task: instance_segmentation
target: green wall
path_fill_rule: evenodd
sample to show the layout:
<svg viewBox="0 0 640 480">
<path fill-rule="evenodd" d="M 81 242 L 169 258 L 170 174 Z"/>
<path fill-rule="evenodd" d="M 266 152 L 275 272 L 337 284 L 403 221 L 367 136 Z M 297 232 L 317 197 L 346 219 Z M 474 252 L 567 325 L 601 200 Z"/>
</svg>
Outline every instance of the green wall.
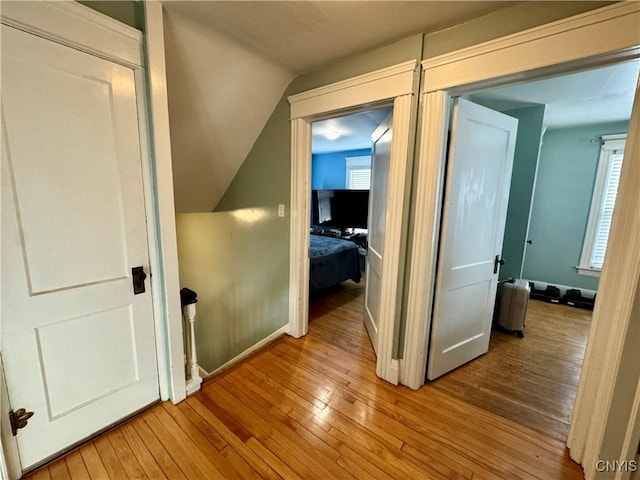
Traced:
<svg viewBox="0 0 640 480">
<path fill-rule="evenodd" d="M 598 278 L 578 274 L 576 267 L 579 261 L 586 229 L 600 151 L 600 135 L 626 133 L 628 128 L 628 122 L 611 123 L 568 128 L 550 129 L 544 134 L 539 163 L 529 233 L 532 244 L 527 247 L 523 277 L 547 283 L 597 290 Z"/>
<path fill-rule="evenodd" d="M 429 58 L 463 48 L 555 21 L 617 2 L 605 1 L 535 1 L 533 2 L 523 2 L 488 14 L 456 26 L 426 35 L 424 42 L 424 58 Z"/>
<path fill-rule="evenodd" d="M 413 59 L 420 60 L 468 46 L 589 10 L 612 2 L 535 2 L 516 5 L 477 19 L 427 36 L 413 35 L 385 46 L 335 62 L 316 71 L 299 76 L 289 85 L 237 174 L 216 208 L 217 212 L 232 212 L 238 209 L 253 208 L 264 208 L 271 209 L 279 203 L 286 204 L 286 221 L 275 220 L 261 227 L 265 235 L 281 239 L 280 243 L 271 247 L 272 258 L 264 259 L 261 265 L 270 272 L 268 286 L 275 293 L 262 308 L 261 318 L 255 318 L 256 328 L 265 331 L 275 326 L 270 320 L 275 317 L 284 319 L 288 317 L 288 277 L 290 168 L 290 130 L 288 96 L 297 93 Z M 247 302 L 254 301 L 239 278 L 236 283 L 228 286 L 227 295 L 243 295 Z M 403 320 L 396 323 L 396 338 L 402 338 Z M 403 317 L 406 306 L 406 290 L 398 297 L 403 299 L 401 307 Z M 210 231 L 211 235 L 234 235 L 233 231 Z M 236 262 L 243 264 L 251 262 L 250 257 L 239 257 Z M 412 188 L 407 188 L 405 194 L 410 206 Z M 402 347 L 401 342 L 397 342 L 396 355 L 401 355 Z M 405 223 L 408 230 L 406 237 L 410 238 L 411 221 Z M 409 218 L 421 212 L 410 212 L 410 208 L 405 214 Z M 221 318 L 211 318 L 213 322 L 226 322 Z M 404 266 L 410 265 L 411 259 L 408 255 Z M 401 272 L 402 277 L 407 281 L 407 274 Z M 417 103 L 413 113 L 417 117 Z M 414 157 L 412 144 L 410 158 Z M 256 285 L 259 290 L 268 287 Z M 405 246 L 409 252 L 411 245 Z M 399 282 L 401 289 L 404 282 Z"/>
<path fill-rule="evenodd" d="M 510 110 L 502 112 L 519 120 L 518 128 L 506 221 L 502 257 L 507 262 L 501 267 L 499 279 L 520 278 L 527 236 L 529 217 L 536 176 L 540 146 L 543 130 L 545 105 L 539 105 Z"/>
<path fill-rule="evenodd" d="M 274 255 L 265 261 L 272 274 L 268 280 L 279 295 L 273 297 L 269 312 L 263 312 L 264 316 L 275 314 L 284 319 L 288 318 L 289 247 L 290 171 L 290 129 L 288 96 L 297 93 L 362 74 L 411 60 L 421 61 L 422 35 L 415 35 L 383 47 L 336 63 L 321 70 L 300 76 L 290 84 L 236 176 L 218 205 L 216 212 L 232 212 L 238 209 L 258 207 L 272 208 L 279 203 L 286 204 L 287 221 L 274 222 L 264 228 L 269 234 L 283 239 L 278 245 L 274 245 Z M 414 116 L 417 116 L 417 101 L 414 105 Z M 238 284 L 235 288 L 240 289 L 242 285 Z M 411 189 L 406 189 L 407 196 Z"/>
<path fill-rule="evenodd" d="M 286 228 L 278 228 L 289 224 L 286 219 L 277 217 L 277 208 L 247 208 L 227 212 L 180 214 L 176 216 L 180 278 L 181 287 L 188 287 L 198 294 L 196 325 L 196 340 L 199 363 L 206 371 L 211 372 L 288 323 L 288 286 L 280 280 L 288 270 L 288 251 L 280 247 L 288 241 L 288 232 Z"/>
<path fill-rule="evenodd" d="M 81 0 L 78 2 L 104 14 L 122 22 L 139 30 L 144 31 L 144 6 L 142 1 L 124 0 L 120 1 L 116 0 L 111 1 L 105 0 L 95 0 L 91 1 Z"/>
</svg>

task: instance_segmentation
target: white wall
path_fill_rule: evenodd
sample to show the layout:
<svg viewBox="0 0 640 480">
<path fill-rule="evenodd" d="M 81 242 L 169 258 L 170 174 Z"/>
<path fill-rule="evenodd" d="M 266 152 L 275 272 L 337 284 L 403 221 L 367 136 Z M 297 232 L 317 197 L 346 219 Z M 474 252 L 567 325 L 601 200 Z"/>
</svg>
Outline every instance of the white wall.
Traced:
<svg viewBox="0 0 640 480">
<path fill-rule="evenodd" d="M 209 212 L 214 209 L 249 152 L 293 75 L 288 72 L 211 29 L 172 11 L 170 4 L 165 4 L 164 22 L 168 93 L 176 212 Z"/>
</svg>

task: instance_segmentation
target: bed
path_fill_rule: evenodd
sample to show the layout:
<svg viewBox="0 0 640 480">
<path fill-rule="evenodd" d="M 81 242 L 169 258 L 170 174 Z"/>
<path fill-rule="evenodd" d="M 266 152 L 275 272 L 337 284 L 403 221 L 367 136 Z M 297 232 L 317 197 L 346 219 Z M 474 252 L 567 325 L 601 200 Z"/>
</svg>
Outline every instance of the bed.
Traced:
<svg viewBox="0 0 640 480">
<path fill-rule="evenodd" d="M 331 287 L 349 279 L 359 284 L 361 278 L 360 255 L 358 246 L 353 242 L 347 240 L 311 234 L 309 252 L 310 260 L 310 291 L 316 291 Z"/>
</svg>

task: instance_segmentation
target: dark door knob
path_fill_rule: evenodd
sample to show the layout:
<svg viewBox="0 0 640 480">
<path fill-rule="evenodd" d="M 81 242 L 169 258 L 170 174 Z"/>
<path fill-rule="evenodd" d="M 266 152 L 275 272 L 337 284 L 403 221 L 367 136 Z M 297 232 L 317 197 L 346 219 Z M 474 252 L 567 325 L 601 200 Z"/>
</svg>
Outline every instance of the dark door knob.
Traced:
<svg viewBox="0 0 640 480">
<path fill-rule="evenodd" d="M 145 292 L 145 280 L 147 277 L 143 267 L 144 266 L 132 267 L 132 275 L 133 291 L 135 295 L 140 294 Z"/>
<path fill-rule="evenodd" d="M 494 269 L 493 273 L 496 274 L 498 271 L 498 265 L 502 266 L 503 265 L 505 264 L 505 260 L 499 257 L 501 256 L 497 255 L 496 254 L 494 261 Z"/>
</svg>

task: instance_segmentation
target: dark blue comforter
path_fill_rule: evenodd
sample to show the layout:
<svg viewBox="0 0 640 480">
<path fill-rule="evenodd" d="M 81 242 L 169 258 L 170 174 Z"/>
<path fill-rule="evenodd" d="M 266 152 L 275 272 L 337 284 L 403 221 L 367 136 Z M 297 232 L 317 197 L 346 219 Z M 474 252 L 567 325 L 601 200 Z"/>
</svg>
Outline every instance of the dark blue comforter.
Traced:
<svg viewBox="0 0 640 480">
<path fill-rule="evenodd" d="M 361 273 L 358 246 L 351 241 L 311 234 L 310 239 L 310 290 L 314 291 L 330 287 L 349 279 L 359 284 Z"/>
</svg>

